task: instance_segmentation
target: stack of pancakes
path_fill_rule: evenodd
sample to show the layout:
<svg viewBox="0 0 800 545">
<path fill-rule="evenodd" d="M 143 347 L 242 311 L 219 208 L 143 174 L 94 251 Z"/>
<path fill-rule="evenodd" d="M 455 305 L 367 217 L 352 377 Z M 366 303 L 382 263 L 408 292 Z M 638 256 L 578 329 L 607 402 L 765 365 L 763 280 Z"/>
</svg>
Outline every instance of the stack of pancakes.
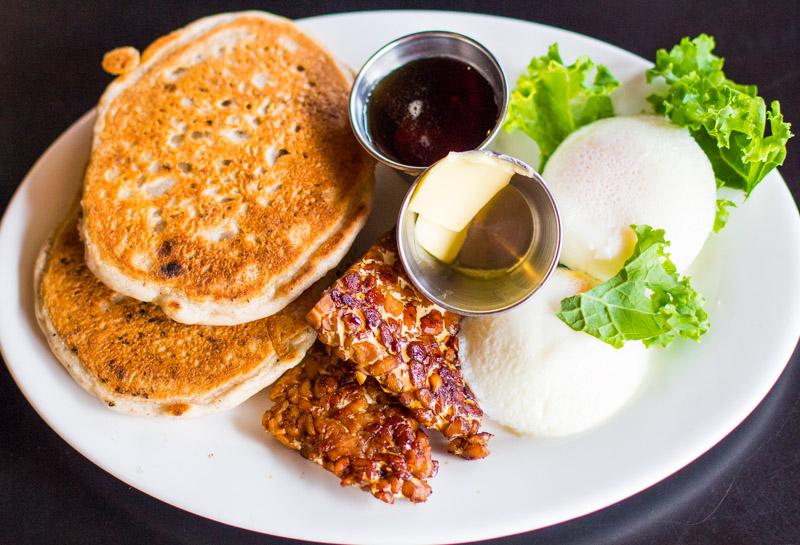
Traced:
<svg viewBox="0 0 800 545">
<path fill-rule="evenodd" d="M 193 415 L 232 407 L 267 385 L 302 359 L 316 335 L 304 318 L 327 283 L 320 279 L 342 259 L 367 218 L 372 201 L 373 165 L 357 143 L 349 126 L 347 102 L 352 77 L 326 50 L 285 19 L 256 11 L 206 17 L 154 42 L 140 57 L 131 47 L 115 51 L 104 60 L 105 68 L 121 75 L 106 89 L 98 107 L 91 155 L 79 204 L 45 244 L 36 267 L 37 315 L 53 351 L 80 385 L 117 411 L 152 416 Z"/>
</svg>

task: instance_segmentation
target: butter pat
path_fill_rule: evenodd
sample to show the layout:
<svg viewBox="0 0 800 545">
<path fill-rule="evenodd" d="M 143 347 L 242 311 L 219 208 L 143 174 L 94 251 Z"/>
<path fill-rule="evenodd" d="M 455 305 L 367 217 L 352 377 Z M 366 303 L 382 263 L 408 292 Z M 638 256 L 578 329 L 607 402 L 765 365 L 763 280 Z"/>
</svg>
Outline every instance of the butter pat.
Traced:
<svg viewBox="0 0 800 545">
<path fill-rule="evenodd" d="M 420 215 L 417 218 L 415 225 L 415 235 L 419 244 L 427 251 L 440 260 L 446 263 L 450 263 L 455 259 L 464 243 L 468 230 L 468 226 L 459 232 L 452 231 L 435 223 Z"/>
<path fill-rule="evenodd" d="M 513 167 L 508 163 L 485 153 L 466 152 L 462 153 L 451 152 L 447 157 L 435 165 L 420 182 L 409 204 L 409 210 L 417 213 L 433 223 L 457 233 L 463 232 L 472 219 L 485 204 L 501 189 L 507 185 L 514 173 Z"/>
</svg>

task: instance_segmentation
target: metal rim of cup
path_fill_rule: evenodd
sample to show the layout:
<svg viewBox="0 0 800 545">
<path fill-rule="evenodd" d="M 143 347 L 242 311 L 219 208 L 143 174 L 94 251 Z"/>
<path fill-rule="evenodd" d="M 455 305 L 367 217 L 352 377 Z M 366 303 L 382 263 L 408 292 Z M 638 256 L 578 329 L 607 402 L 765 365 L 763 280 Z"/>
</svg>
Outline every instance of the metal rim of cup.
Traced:
<svg viewBox="0 0 800 545">
<path fill-rule="evenodd" d="M 390 73 L 411 60 L 439 56 L 445 56 L 462 60 L 480 72 L 489 82 L 499 103 L 497 121 L 487 136 L 476 149 L 484 149 L 493 139 L 501 127 L 507 111 L 509 97 L 505 75 L 499 63 L 491 52 L 476 40 L 455 32 L 434 30 L 414 33 L 399 38 L 385 45 L 373 54 L 360 69 L 352 86 L 349 98 L 349 112 L 350 124 L 360 143 L 369 154 L 378 161 L 390 167 L 415 176 L 427 169 L 431 165 L 419 166 L 401 163 L 384 154 L 375 144 L 370 135 L 366 118 L 369 97 L 377 84 Z M 377 75 L 371 73 L 383 58 L 399 49 L 409 48 L 419 40 L 447 40 L 465 44 L 478 52 L 493 74 L 488 74 L 486 66 L 477 66 L 469 60 L 447 52 L 437 55 L 426 55 L 412 56 Z"/>
<path fill-rule="evenodd" d="M 408 244 L 416 244 L 414 240 L 409 241 L 405 232 L 412 213 L 408 211 L 408 206 L 415 189 L 422 179 L 438 162 L 426 168 L 416 179 L 404 199 L 399 212 L 395 229 L 399 257 L 412 283 L 433 302 L 447 310 L 466 316 L 484 316 L 506 311 L 526 301 L 541 289 L 551 277 L 558 265 L 562 244 L 562 229 L 560 215 L 556 201 L 543 178 L 531 167 L 517 158 L 497 152 L 485 150 L 473 150 L 467 153 L 487 153 L 514 164 L 526 174 L 518 173 L 515 177 L 528 178 L 536 189 L 541 192 L 541 198 L 552 216 L 549 227 L 553 229 L 554 244 L 547 245 L 546 264 L 538 282 L 530 287 L 524 295 L 488 309 L 468 308 L 453 304 L 446 296 L 431 289 L 429 285 L 422 276 Z M 527 196 L 526 200 L 531 208 L 531 214 L 535 216 L 538 210 Z M 533 241 L 525 260 L 528 261 L 537 243 Z M 449 267 L 443 263 L 441 267 Z"/>
</svg>

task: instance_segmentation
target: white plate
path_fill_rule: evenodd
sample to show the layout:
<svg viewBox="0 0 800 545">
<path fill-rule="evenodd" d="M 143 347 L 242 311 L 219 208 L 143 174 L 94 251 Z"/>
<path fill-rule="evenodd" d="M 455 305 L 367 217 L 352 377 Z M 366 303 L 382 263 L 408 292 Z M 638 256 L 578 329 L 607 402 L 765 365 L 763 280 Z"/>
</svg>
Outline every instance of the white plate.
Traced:
<svg viewBox="0 0 800 545">
<path fill-rule="evenodd" d="M 742 208 L 735 210 L 730 223 L 720 236 L 711 236 L 694 270 L 694 285 L 706 296 L 712 328 L 701 344 L 683 342 L 657 354 L 647 381 L 635 398 L 610 420 L 581 435 L 561 440 L 522 439 L 498 429 L 490 423 L 492 456 L 482 461 L 467 462 L 439 451 L 440 472 L 431 482 L 434 492 L 427 503 L 386 505 L 353 488 L 341 489 L 337 479 L 266 436 L 259 423 L 268 400 L 264 391 L 231 412 L 186 421 L 156 420 L 114 414 L 75 384 L 51 353 L 34 319 L 32 273 L 35 256 L 48 231 L 59 222 L 79 184 L 89 149 L 93 116 L 90 112 L 58 139 L 33 168 L 8 207 L 0 231 L 0 341 L 7 365 L 24 394 L 46 422 L 79 452 L 121 480 L 161 500 L 206 517 L 260 532 L 308 540 L 356 543 L 437 543 L 476 540 L 531 530 L 583 515 L 628 497 L 675 472 L 713 446 L 745 418 L 773 386 L 795 347 L 800 329 L 800 222 L 791 194 L 777 173 L 770 174 Z M 585 53 L 607 66 L 624 85 L 616 98 L 618 111 L 631 114 L 643 108 L 645 61 L 619 49 L 580 35 L 525 22 L 486 16 L 437 12 L 372 12 L 314 18 L 301 22 L 353 67 L 359 67 L 375 49 L 396 37 L 422 29 L 454 30 L 474 37 L 495 53 L 513 84 L 533 56 L 545 55 L 548 44 L 558 41 L 565 62 Z M 360 243 L 362 248 L 390 226 L 405 185 L 395 174 L 380 169 L 377 209 Z M 524 155 L 525 139 L 501 137 L 497 146 Z"/>
</svg>

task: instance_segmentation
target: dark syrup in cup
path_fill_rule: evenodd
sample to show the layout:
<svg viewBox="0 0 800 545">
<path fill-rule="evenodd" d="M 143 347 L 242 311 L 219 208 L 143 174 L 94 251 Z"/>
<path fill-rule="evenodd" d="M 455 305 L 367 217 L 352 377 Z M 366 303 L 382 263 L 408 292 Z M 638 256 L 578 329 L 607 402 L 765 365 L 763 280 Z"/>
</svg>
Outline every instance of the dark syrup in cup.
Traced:
<svg viewBox="0 0 800 545">
<path fill-rule="evenodd" d="M 494 90 L 485 77 L 467 63 L 450 57 L 431 57 L 414 60 L 396 69 L 377 84 L 367 102 L 367 121 L 375 143 L 381 152 L 400 163 L 416 166 L 428 166 L 441 159 L 451 151 L 465 151 L 478 148 L 495 127 L 501 106 L 496 102 Z"/>
</svg>

